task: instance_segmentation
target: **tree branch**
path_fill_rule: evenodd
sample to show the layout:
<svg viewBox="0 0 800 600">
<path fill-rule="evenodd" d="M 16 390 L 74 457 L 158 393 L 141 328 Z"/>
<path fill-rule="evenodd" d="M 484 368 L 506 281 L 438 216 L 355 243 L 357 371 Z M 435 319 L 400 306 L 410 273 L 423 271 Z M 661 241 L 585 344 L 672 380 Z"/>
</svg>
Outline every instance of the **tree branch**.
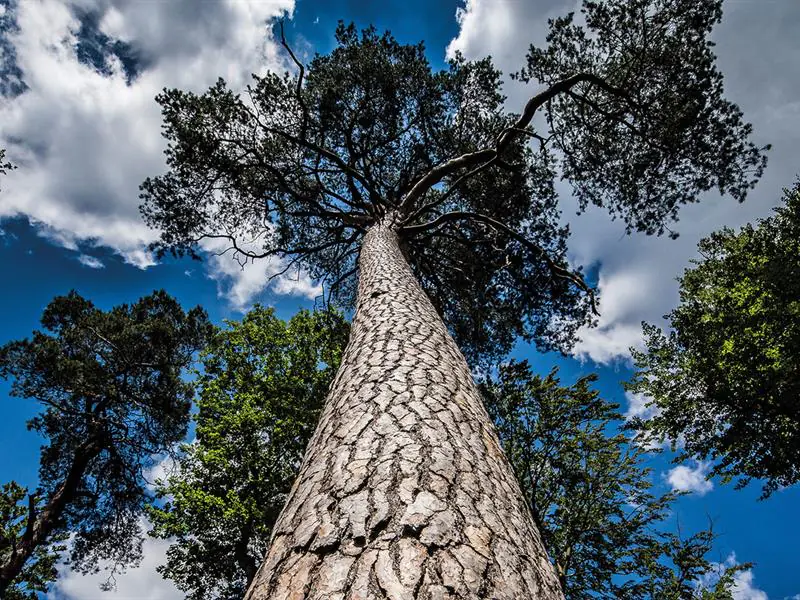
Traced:
<svg viewBox="0 0 800 600">
<path fill-rule="evenodd" d="M 592 311 L 595 315 L 599 315 L 596 305 L 594 291 L 588 286 L 580 275 L 572 272 L 558 265 L 553 261 L 545 250 L 501 222 L 483 214 L 465 211 L 455 211 L 444 214 L 425 224 L 402 227 L 400 231 L 405 234 L 411 236 L 438 228 L 448 223 L 463 220 L 469 220 L 486 224 L 499 232 L 505 233 L 520 243 L 528 249 L 540 255 L 547 264 L 552 274 L 556 277 L 570 281 L 586 293 L 590 299 Z"/>
<path fill-rule="evenodd" d="M 282 17 L 279 22 L 280 26 L 281 43 L 288 53 L 294 63 L 297 67 L 299 72 L 297 78 L 297 84 L 295 94 L 303 114 L 303 118 L 301 126 L 301 138 L 305 140 L 309 116 L 309 112 L 302 95 L 302 87 L 305 70 L 304 66 L 298 59 L 292 49 L 286 41 L 284 29 L 284 20 Z"/>
<path fill-rule="evenodd" d="M 476 175 L 480 172 L 488 168 L 497 162 L 499 156 L 495 155 L 491 159 L 468 172 L 460 177 L 450 185 L 445 193 L 436 200 L 426 204 L 421 207 L 407 218 L 404 222 L 412 223 L 418 218 L 440 206 L 449 198 L 462 182 Z"/>
<path fill-rule="evenodd" d="M 588 82 L 596 85 L 605 91 L 613 95 L 631 100 L 630 95 L 624 90 L 615 87 L 596 75 L 589 73 L 579 73 L 554 83 L 549 88 L 533 97 L 527 102 L 520 117 L 507 133 L 501 136 L 497 143 L 498 151 L 503 149 L 510 141 L 512 137 L 517 131 L 525 128 L 530 124 L 539 108 L 560 94 L 569 91 L 576 85 L 583 82 Z"/>
<path fill-rule="evenodd" d="M 462 168 L 471 166 L 477 163 L 495 158 L 497 151 L 496 149 L 484 149 L 476 152 L 468 153 L 447 161 L 430 169 L 411 189 L 401 203 L 400 207 L 401 212 L 409 210 L 419 198 L 433 186 L 442 181 L 444 178 Z"/>
<path fill-rule="evenodd" d="M 28 497 L 29 504 L 28 509 L 28 515 L 26 527 L 22 540 L 28 542 L 33 539 L 34 531 L 36 520 L 36 499 L 34 494 L 29 494 Z"/>
<path fill-rule="evenodd" d="M 260 118 L 246 107 L 245 108 L 264 131 L 270 134 L 279 136 L 297 145 L 312 151 L 318 155 L 325 157 L 338 167 L 343 173 L 348 175 L 356 180 L 372 195 L 377 196 L 377 194 L 371 186 L 365 176 L 348 164 L 337 154 L 331 150 L 301 137 L 299 138 L 280 128 L 271 127 L 262 122 Z"/>
<path fill-rule="evenodd" d="M 413 186 L 400 205 L 401 214 L 408 213 L 419 199 L 432 187 L 461 168 L 467 168 L 485 161 L 484 164 L 458 179 L 446 192 L 446 196 L 450 194 L 451 189 L 490 165 L 488 164 L 498 157 L 516 135 L 523 133 L 528 134 L 526 129 L 531 122 L 537 110 L 560 94 L 567 92 L 580 83 L 589 82 L 614 95 L 630 99 L 630 94 L 609 84 L 601 78 L 591 73 L 579 73 L 553 84 L 546 90 L 534 96 L 527 102 L 521 115 L 513 125 L 503 130 L 498 137 L 493 149 L 489 148 L 461 155 L 431 169 Z M 540 136 L 533 135 L 542 141 Z M 411 222 L 410 218 L 403 222 Z M 416 211 L 416 216 L 422 213 Z"/>
</svg>

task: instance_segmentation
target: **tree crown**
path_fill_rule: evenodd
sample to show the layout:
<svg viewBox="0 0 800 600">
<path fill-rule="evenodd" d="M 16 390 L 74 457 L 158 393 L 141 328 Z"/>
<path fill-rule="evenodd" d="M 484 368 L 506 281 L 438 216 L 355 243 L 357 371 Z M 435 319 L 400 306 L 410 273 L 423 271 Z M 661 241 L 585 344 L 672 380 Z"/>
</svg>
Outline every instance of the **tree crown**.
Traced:
<svg viewBox="0 0 800 600">
<path fill-rule="evenodd" d="M 590 290 L 578 272 L 570 271 L 565 258 L 567 230 L 560 225 L 554 181 L 561 177 L 571 182 L 583 208 L 590 203 L 605 206 L 635 230 L 660 234 L 681 205 L 714 187 L 741 200 L 764 169 L 764 156 L 749 140 L 750 129 L 736 107 L 722 98 L 722 83 L 707 36 L 720 16 L 721 0 L 608 0 L 583 2 L 586 24 L 578 27 L 571 17 L 551 21 L 547 47 L 531 49 L 520 78 L 544 86 L 517 115 L 504 110 L 500 74 L 488 59 L 468 61 L 457 54 L 443 71 L 433 72 L 420 45 L 401 45 L 390 35 L 339 24 L 336 48 L 303 66 L 283 41 L 296 66 L 296 75 L 267 73 L 238 96 L 221 81 L 202 96 L 171 89 L 161 94 L 169 171 L 142 184 L 142 212 L 148 223 L 161 229 L 160 251 L 194 254 L 202 240 L 223 238 L 243 260 L 269 256 L 286 258 L 286 269 L 303 267 L 326 284 L 329 295 L 343 302 L 352 301 L 360 240 L 371 225 L 382 221 L 398 231 L 414 272 L 469 357 L 503 353 L 519 334 L 545 349 L 569 347 L 579 326 L 592 322 Z"/>
<path fill-rule="evenodd" d="M 169 451 L 186 433 L 193 387 L 180 377 L 208 335 L 210 326 L 205 313 L 199 306 L 185 313 L 176 301 L 161 290 L 130 304 L 123 304 L 104 312 L 74 292 L 51 301 L 42 315 L 43 330 L 35 331 L 30 339 L 15 341 L 0 347 L 0 377 L 12 378 L 11 395 L 34 399 L 43 410 L 27 424 L 46 440 L 41 450 L 38 488 L 31 495 L 24 537 L 38 530 L 48 532 L 40 542 L 45 544 L 65 532 L 73 534 L 70 557 L 73 568 L 85 571 L 95 567 L 99 558 L 120 566 L 137 561 L 140 555 L 140 534 L 137 520 L 147 495 L 145 475 L 158 455 Z"/>
<path fill-rule="evenodd" d="M 717 570 L 708 558 L 715 537 L 711 527 L 686 537 L 666 530 L 668 516 L 679 493 L 654 494 L 651 469 L 645 466 L 647 452 L 636 440 L 632 440 L 618 405 L 607 400 L 591 387 L 597 375 L 584 376 L 570 386 L 561 386 L 556 369 L 544 377 L 534 375 L 528 363 L 512 361 L 500 367 L 496 377 L 485 380 L 482 387 L 488 409 L 547 548 L 567 600 L 606 597 L 624 600 L 730 599 L 734 573 L 750 565 L 733 563 Z"/>
<path fill-rule="evenodd" d="M 666 317 L 673 330 L 665 335 L 658 327 L 645 324 L 647 351 L 634 351 L 637 373 L 629 389 L 649 396 L 658 414 L 642 425 L 660 437 L 684 442 L 678 461 L 690 456 L 717 460 L 711 472 L 729 481 L 738 476 L 740 488 L 754 478 L 765 480 L 764 495 L 800 481 L 800 411 L 797 404 L 800 387 L 797 374 L 800 361 L 800 193 L 800 182 L 784 193 L 784 204 L 776 209 L 774 215 L 736 231 L 724 228 L 699 242 L 700 259 L 680 277 L 680 305 Z"/>
</svg>

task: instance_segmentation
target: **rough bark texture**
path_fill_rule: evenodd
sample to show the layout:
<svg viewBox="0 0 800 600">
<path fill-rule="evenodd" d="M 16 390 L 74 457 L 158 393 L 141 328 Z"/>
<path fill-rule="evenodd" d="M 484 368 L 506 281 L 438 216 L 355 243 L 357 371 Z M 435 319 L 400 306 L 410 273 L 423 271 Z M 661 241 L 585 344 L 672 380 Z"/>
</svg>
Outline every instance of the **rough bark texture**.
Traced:
<svg viewBox="0 0 800 600">
<path fill-rule="evenodd" d="M 469 598 L 474 599 L 557 599 L 563 597 L 537 531 L 463 357 L 403 257 L 396 234 L 388 226 L 376 225 L 366 236 L 361 250 L 359 296 L 351 337 L 317 429 L 309 445 L 297 482 L 275 527 L 271 547 L 245 599 L 249 600 L 318 599 L 332 600 Z"/>
</svg>

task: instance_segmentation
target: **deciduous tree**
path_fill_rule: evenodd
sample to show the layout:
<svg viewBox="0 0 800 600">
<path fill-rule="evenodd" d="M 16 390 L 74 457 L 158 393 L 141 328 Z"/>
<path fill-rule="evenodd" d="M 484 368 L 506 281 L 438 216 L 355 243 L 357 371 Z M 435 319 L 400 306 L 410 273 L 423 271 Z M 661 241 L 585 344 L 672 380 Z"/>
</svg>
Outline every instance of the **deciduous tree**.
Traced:
<svg viewBox="0 0 800 600">
<path fill-rule="evenodd" d="M 180 377 L 210 330 L 204 310 L 196 307 L 187 313 L 165 292 L 156 292 L 133 303 L 102 311 L 73 291 L 67 296 L 54 298 L 41 317 L 44 330 L 34 332 L 32 338 L 12 342 L 0 347 L 0 376 L 12 379 L 11 395 L 35 400 L 42 409 L 27 425 L 44 439 L 40 459 L 39 486 L 29 493 L 14 482 L 5 486 L 0 499 L 3 521 L 0 525 L 0 597 L 34 597 L 55 575 L 53 567 L 58 548 L 53 546 L 71 535 L 69 557 L 72 568 L 84 572 L 109 564 L 112 572 L 141 558 L 141 535 L 138 523 L 147 494 L 145 475 L 157 455 L 168 451 L 185 436 L 193 388 Z"/>
<path fill-rule="evenodd" d="M 711 598 L 731 598 L 734 573 L 750 565 L 731 565 L 721 568 L 708 560 L 714 539 L 711 528 L 686 537 L 671 532 L 670 516 L 677 493 L 654 494 L 651 469 L 645 466 L 648 453 L 633 440 L 616 403 L 608 401 L 590 387 L 596 375 L 585 376 L 569 387 L 561 386 L 555 370 L 545 377 L 535 376 L 527 362 L 511 362 L 500 367 L 496 377 L 485 380 L 481 386 L 503 447 L 511 463 L 550 556 L 567 600 L 602 598 L 645 600 Z M 698 585 L 704 579 L 709 585 Z"/>
<path fill-rule="evenodd" d="M 47 591 L 48 587 L 57 577 L 56 565 L 65 546 L 59 543 L 65 540 L 65 535 L 53 535 L 48 544 L 38 546 L 24 564 L 13 584 L 0 593 L 3 600 L 39 600 L 39 594 Z M 27 489 L 13 481 L 3 485 L 0 491 L 0 556 L 4 557 L 14 552 L 18 542 L 24 535 L 32 501 L 34 510 L 39 510 L 42 502 L 28 497 Z"/>
<path fill-rule="evenodd" d="M 231 600 L 242 597 L 268 545 L 270 533 L 300 465 L 303 450 L 316 424 L 324 394 L 346 340 L 346 326 L 340 317 L 326 313 L 310 315 L 302 311 L 285 324 L 267 310 L 257 307 L 240 322 L 229 323 L 204 352 L 198 399 L 197 437 L 157 491 L 167 502 L 150 510 L 156 536 L 174 539 L 160 572 L 177 583 L 190 599 L 211 598 Z M 643 466 L 645 451 L 633 444 L 617 406 L 590 388 L 595 376 L 583 377 L 570 387 L 562 387 L 555 372 L 544 378 L 533 375 L 527 364 L 513 362 L 500 368 L 496 377 L 481 384 L 488 409 L 553 562 L 567 600 L 614 597 L 623 600 L 730 599 L 734 573 L 750 565 L 717 565 L 708 560 L 714 539 L 711 529 L 685 537 L 669 531 L 673 526 L 668 518 L 677 494 L 653 495 L 650 469 Z"/>
<path fill-rule="evenodd" d="M 740 488 L 754 478 L 764 481 L 763 493 L 765 497 L 779 488 L 800 482 L 800 321 L 800 183 L 784 193 L 784 201 L 772 216 L 738 231 L 724 228 L 699 242 L 700 259 L 680 277 L 680 305 L 666 317 L 672 330 L 666 334 L 655 326 L 645 324 L 647 351 L 633 351 L 638 372 L 629 389 L 647 395 L 656 414 L 642 425 L 651 433 L 681 447 L 677 460 L 693 457 L 715 461 L 710 473 L 728 482 L 737 477 Z"/>
<path fill-rule="evenodd" d="M 167 553 L 167 563 L 158 569 L 164 576 L 173 580 L 193 600 L 209 599 L 230 600 L 242 598 L 267 550 L 272 529 L 298 471 L 304 451 L 316 425 L 324 398 L 339 364 L 349 330 L 347 322 L 335 311 L 313 312 L 301 311 L 286 322 L 277 318 L 273 310 L 256 306 L 239 322 L 231 322 L 217 332 L 200 357 L 201 368 L 196 383 L 196 439 L 186 446 L 172 473 L 157 487 L 158 496 L 166 501 L 148 510 L 155 536 L 174 540 Z"/>
<path fill-rule="evenodd" d="M 350 341 L 295 486 L 274 531 L 270 550 L 246 598 L 276 598 L 300 591 L 310 597 L 560 597 L 559 585 L 464 359 L 502 354 L 519 334 L 542 348 L 568 348 L 578 327 L 591 321 L 591 290 L 565 260 L 566 231 L 559 226 L 553 180 L 562 176 L 571 182 L 582 204 L 602 204 L 634 230 L 660 233 L 682 204 L 715 187 L 741 201 L 763 170 L 764 160 L 737 108 L 725 100 L 708 35 L 721 16 L 720 0 L 585 1 L 585 27 L 568 18 L 552 21 L 546 49 L 532 48 L 520 77 L 543 86 L 517 115 L 504 111 L 499 74 L 488 59 L 472 62 L 457 56 L 443 72 L 432 72 L 421 46 L 400 45 L 391 35 L 339 26 L 336 49 L 304 66 L 288 50 L 297 67 L 295 75 L 266 74 L 239 96 L 221 81 L 203 96 L 172 89 L 161 94 L 169 171 L 142 184 L 144 218 L 161 232 L 161 251 L 195 254 L 201 240 L 225 239 L 241 259 L 283 258 L 287 269 L 301 267 L 322 280 L 335 300 L 351 301 L 356 310 Z"/>
</svg>

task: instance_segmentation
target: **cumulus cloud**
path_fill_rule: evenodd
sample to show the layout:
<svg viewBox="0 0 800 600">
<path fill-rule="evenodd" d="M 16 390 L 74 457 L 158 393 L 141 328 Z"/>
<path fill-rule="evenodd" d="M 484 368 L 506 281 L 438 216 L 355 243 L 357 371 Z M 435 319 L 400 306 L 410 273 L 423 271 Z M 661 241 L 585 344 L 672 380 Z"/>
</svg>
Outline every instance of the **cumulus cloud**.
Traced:
<svg viewBox="0 0 800 600">
<path fill-rule="evenodd" d="M 657 407 L 648 405 L 650 398 L 642 394 L 636 394 L 625 391 L 625 395 L 628 405 L 624 415 L 625 420 L 640 419 L 645 421 L 659 414 L 661 410 Z M 632 441 L 638 446 L 647 451 L 656 451 L 660 449 L 669 449 L 670 445 L 668 441 L 664 440 L 659 440 L 655 435 L 648 431 L 635 431 L 632 437 Z"/>
<path fill-rule="evenodd" d="M 202 91 L 222 75 L 235 90 L 244 86 L 252 74 L 285 67 L 268 24 L 270 19 L 293 10 L 294 0 L 246 0 L 143 2 L 132 0 L 26 0 L 15 7 L 16 30 L 6 31 L 20 77 L 27 87 L 21 93 L 0 98 L 0 147 L 8 148 L 8 158 L 19 167 L 4 178 L 0 207 L 0 218 L 25 216 L 41 234 L 57 244 L 74 250 L 83 242 L 111 248 L 131 264 L 144 268 L 154 263 L 146 247 L 157 235 L 143 224 L 138 213 L 138 186 L 146 177 L 164 171 L 160 108 L 153 98 L 164 86 Z M 254 295 L 265 287 L 250 281 L 232 295 L 239 298 L 243 289 Z M 231 276 L 232 270 L 221 267 L 211 275 Z"/>
<path fill-rule="evenodd" d="M 605 211 L 593 207 L 581 216 L 575 216 L 577 206 L 567 186 L 560 186 L 564 218 L 571 226 L 570 259 L 574 264 L 599 265 L 600 317 L 598 328 L 583 331 L 575 354 L 602 363 L 629 359 L 629 347 L 642 344 L 641 324 L 643 320 L 663 326 L 662 318 L 678 301 L 676 279 L 697 255 L 696 244 L 701 238 L 723 226 L 737 227 L 766 215 L 779 202 L 782 188 L 792 185 L 798 170 L 794 152 L 800 143 L 800 48 L 794 41 L 800 22 L 800 3 L 762 3 L 734 2 L 725 4 L 725 15 L 714 35 L 721 70 L 726 76 L 726 96 L 741 106 L 747 120 L 753 122 L 756 144 L 773 143 L 769 167 L 762 181 L 743 205 L 710 193 L 697 204 L 681 209 L 680 222 L 672 227 L 681 235 L 677 240 L 639 235 L 626 235 L 622 223 L 611 221 Z M 490 55 L 506 74 L 521 68 L 529 43 L 544 44 L 547 18 L 579 8 L 578 0 L 537 0 L 525 3 L 511 0 L 466 0 L 456 15 L 461 29 L 448 48 L 450 55 L 458 49 L 470 59 Z M 527 99 L 538 89 L 511 81 L 507 88 L 509 110 L 519 111 Z"/>
<path fill-rule="evenodd" d="M 754 575 L 751 569 L 737 572 L 734 577 L 734 585 L 732 593 L 734 600 L 768 600 L 767 594 L 753 585 Z"/>
<path fill-rule="evenodd" d="M 734 584 L 732 590 L 732 596 L 734 600 L 768 600 L 767 594 L 754 585 L 754 575 L 752 569 L 746 569 L 734 573 Z M 722 563 L 712 563 L 712 567 L 711 571 L 702 577 L 698 584 L 700 587 L 710 588 L 718 582 L 720 576 L 727 569 L 736 565 L 737 562 L 735 553 L 731 553 Z M 785 600 L 800 600 L 800 595 Z"/>
<path fill-rule="evenodd" d="M 226 299 L 234 309 L 244 312 L 249 309 L 254 300 L 267 284 L 271 282 L 271 289 L 277 293 L 313 299 L 322 293 L 322 288 L 311 280 L 304 271 L 293 268 L 286 270 L 287 265 L 283 261 L 273 258 L 254 260 L 245 260 L 236 256 L 234 252 L 228 251 L 224 241 L 207 241 L 202 245 L 208 254 L 208 267 L 212 276 L 218 283 L 218 294 Z"/>
<path fill-rule="evenodd" d="M 629 392 L 624 392 L 628 405 L 623 417 L 628 421 L 636 418 L 646 421 L 661 414 L 661 410 L 658 406 L 648 405 L 650 398 L 643 394 L 636 394 Z M 644 430 L 634 432 L 631 440 L 638 446 L 647 451 L 669 450 L 673 448 L 670 440 L 665 438 L 661 438 L 652 432 Z M 685 439 L 682 434 L 676 441 L 675 446 L 676 449 L 683 449 L 685 444 Z"/>
<path fill-rule="evenodd" d="M 645 395 L 636 393 L 626 392 L 625 396 L 628 402 L 628 407 L 624 415 L 626 420 L 637 418 L 647 420 L 655 416 L 660 412 L 658 407 L 648 405 L 651 399 Z"/>
<path fill-rule="evenodd" d="M 497 64 L 507 72 L 513 72 L 522 67 L 526 51 L 532 41 L 542 42 L 547 32 L 547 18 L 560 15 L 572 10 L 576 10 L 579 4 L 576 0 L 536 0 L 532 2 L 521 2 L 514 0 L 465 0 L 464 7 L 457 7 L 456 16 L 459 27 L 459 34 L 450 43 L 447 48 L 447 56 L 453 56 L 456 51 L 460 51 L 468 57 L 480 57 L 491 55 Z"/>
<path fill-rule="evenodd" d="M 104 592 L 99 588 L 108 579 L 108 573 L 103 571 L 95 574 L 82 575 L 62 566 L 57 581 L 47 595 L 48 600 L 143 600 L 179 600 L 185 597 L 171 581 L 163 579 L 156 570 L 157 566 L 166 562 L 166 552 L 171 542 L 167 540 L 157 540 L 146 537 L 143 549 L 144 556 L 140 566 L 129 569 L 124 573 L 115 576 L 116 588 L 109 592 Z M 143 519 L 139 525 L 146 531 L 151 525 Z"/>
<path fill-rule="evenodd" d="M 148 489 L 153 493 L 159 484 L 164 483 L 170 477 L 178 474 L 179 464 L 173 456 L 167 455 L 159 457 L 155 457 L 155 461 L 153 465 L 143 473 L 143 478 Z"/>
<path fill-rule="evenodd" d="M 678 491 L 695 493 L 701 496 L 705 495 L 713 489 L 713 483 L 707 478 L 711 465 L 707 462 L 694 460 L 692 465 L 679 465 L 668 471 L 664 476 L 665 480 L 671 485 L 673 491 Z"/>
<path fill-rule="evenodd" d="M 84 600 L 88 599 L 109 600 L 167 600 L 180 599 L 186 597 L 174 585 L 171 581 L 163 579 L 155 568 L 166 563 L 166 552 L 172 541 L 155 539 L 146 536 L 143 545 L 143 559 L 138 567 L 127 569 L 124 573 L 114 576 L 115 589 L 107 592 L 101 590 L 100 586 L 108 580 L 108 571 L 85 575 L 71 571 L 64 565 L 59 566 L 59 577 L 48 593 L 47 600 Z M 144 474 L 145 483 L 150 492 L 154 492 L 157 484 L 178 473 L 179 464 L 171 455 L 155 457 L 155 462 Z M 140 531 L 146 532 L 152 528 L 151 523 L 144 517 L 139 520 Z"/>
</svg>

